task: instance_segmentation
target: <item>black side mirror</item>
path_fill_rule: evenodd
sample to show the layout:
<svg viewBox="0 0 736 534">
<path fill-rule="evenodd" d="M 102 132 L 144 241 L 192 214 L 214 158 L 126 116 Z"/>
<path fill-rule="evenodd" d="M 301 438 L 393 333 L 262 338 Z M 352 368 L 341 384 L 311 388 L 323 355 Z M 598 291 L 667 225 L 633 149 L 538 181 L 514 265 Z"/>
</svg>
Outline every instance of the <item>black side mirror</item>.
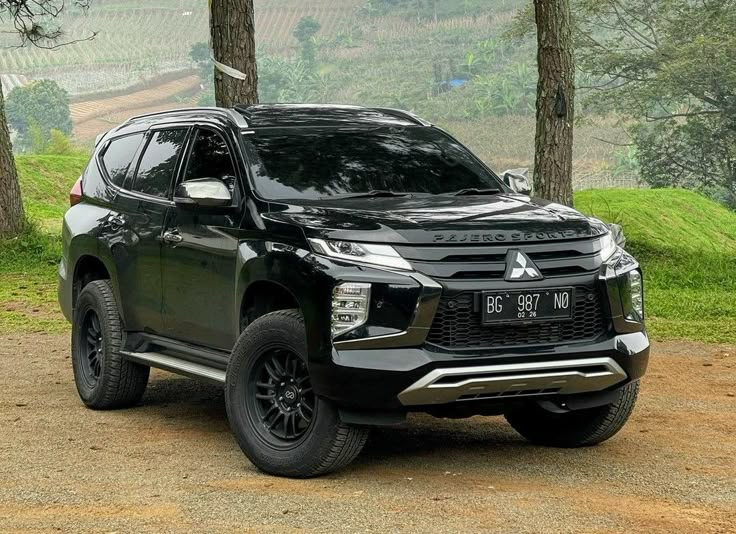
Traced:
<svg viewBox="0 0 736 534">
<path fill-rule="evenodd" d="M 228 188 L 222 180 L 215 178 L 202 178 L 187 181 L 180 184 L 177 188 L 174 197 L 174 202 L 179 206 L 187 208 L 194 208 L 198 207 L 207 208 L 216 208 L 229 207 L 232 203 L 232 196 Z"/>
<path fill-rule="evenodd" d="M 524 168 L 512 169 L 506 171 L 502 174 L 504 183 L 516 193 L 524 195 L 529 195 L 531 192 L 531 186 L 528 177 L 528 169 Z"/>
</svg>

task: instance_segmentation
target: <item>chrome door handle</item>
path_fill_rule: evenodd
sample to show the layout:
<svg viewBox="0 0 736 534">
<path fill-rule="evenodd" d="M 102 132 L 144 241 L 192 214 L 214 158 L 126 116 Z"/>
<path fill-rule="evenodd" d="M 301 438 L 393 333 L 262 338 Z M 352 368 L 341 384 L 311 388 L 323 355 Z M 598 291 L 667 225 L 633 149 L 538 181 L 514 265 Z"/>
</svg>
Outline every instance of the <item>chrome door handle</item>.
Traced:
<svg viewBox="0 0 736 534">
<path fill-rule="evenodd" d="M 166 231 L 163 235 L 163 240 L 170 244 L 177 244 L 182 242 L 184 238 L 176 231 Z"/>
</svg>

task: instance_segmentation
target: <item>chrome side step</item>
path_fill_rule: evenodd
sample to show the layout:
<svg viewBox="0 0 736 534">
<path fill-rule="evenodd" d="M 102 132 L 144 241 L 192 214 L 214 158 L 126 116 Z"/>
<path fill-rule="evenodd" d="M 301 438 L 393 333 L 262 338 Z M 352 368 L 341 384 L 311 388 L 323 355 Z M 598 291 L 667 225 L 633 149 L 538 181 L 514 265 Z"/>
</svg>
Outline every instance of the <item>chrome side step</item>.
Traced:
<svg viewBox="0 0 736 534">
<path fill-rule="evenodd" d="M 120 353 L 128 359 L 138 363 L 161 369 L 193 378 L 204 380 L 221 385 L 225 384 L 226 372 L 223 370 L 197 363 L 195 363 L 172 356 L 155 352 L 135 352 L 121 351 Z"/>
<path fill-rule="evenodd" d="M 559 393 L 566 394 L 600 391 L 627 379 L 626 373 L 612 358 L 602 357 L 584 359 L 469 367 L 461 367 L 433 370 L 403 391 L 398 396 L 403 405 L 420 405 L 439 404 L 469 400 L 502 398 Z"/>
</svg>

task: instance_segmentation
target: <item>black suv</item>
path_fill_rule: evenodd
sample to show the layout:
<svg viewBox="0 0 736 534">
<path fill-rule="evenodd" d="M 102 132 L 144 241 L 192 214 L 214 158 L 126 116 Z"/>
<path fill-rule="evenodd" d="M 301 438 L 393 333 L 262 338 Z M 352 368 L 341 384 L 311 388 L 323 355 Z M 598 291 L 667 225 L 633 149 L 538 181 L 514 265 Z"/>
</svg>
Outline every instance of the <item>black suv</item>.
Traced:
<svg viewBox="0 0 736 534">
<path fill-rule="evenodd" d="M 598 444 L 620 430 L 632 411 L 648 360 L 649 344 L 644 328 L 642 278 L 638 263 L 618 245 L 616 231 L 572 209 L 529 197 L 527 181 L 516 173 L 499 177 L 450 135 L 411 114 L 399 110 L 342 106 L 258 105 L 248 107 L 189 109 L 136 117 L 102 136 L 80 181 L 74 186 L 63 226 L 63 257 L 59 270 L 59 299 L 65 315 L 73 323 L 72 352 L 76 385 L 84 404 L 97 410 L 129 406 L 141 401 L 151 366 L 224 385 L 228 417 L 240 447 L 254 464 L 268 473 L 298 477 L 316 476 L 348 464 L 360 452 L 371 426 L 404 424 L 407 412 L 420 411 L 443 417 L 502 414 L 527 440 L 544 445 L 570 447 Z"/>
</svg>

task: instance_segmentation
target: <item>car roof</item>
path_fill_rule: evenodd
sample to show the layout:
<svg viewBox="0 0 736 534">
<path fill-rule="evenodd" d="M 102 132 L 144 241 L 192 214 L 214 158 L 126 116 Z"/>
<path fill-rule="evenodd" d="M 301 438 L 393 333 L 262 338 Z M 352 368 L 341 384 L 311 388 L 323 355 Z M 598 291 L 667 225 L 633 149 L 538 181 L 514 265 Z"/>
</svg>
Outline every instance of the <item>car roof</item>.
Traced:
<svg viewBox="0 0 736 534">
<path fill-rule="evenodd" d="M 348 126 L 352 127 L 369 126 L 414 126 L 419 125 L 426 126 L 430 125 L 409 112 L 388 108 L 373 108 L 345 105 L 307 104 L 259 104 L 246 106 L 235 106 L 235 111 L 239 112 L 246 120 L 250 128 L 281 127 L 335 127 Z"/>
<path fill-rule="evenodd" d="M 403 126 L 431 126 L 430 123 L 409 112 L 391 108 L 373 108 L 345 105 L 307 104 L 258 104 L 254 105 L 237 105 L 233 108 L 212 107 L 182 108 L 158 112 L 132 117 L 122 124 L 97 138 L 96 146 L 104 139 L 142 132 L 161 124 L 169 125 L 178 123 L 189 124 L 193 121 L 220 125 L 224 127 L 236 127 L 242 130 L 250 130 L 262 128 L 348 127 Z"/>
</svg>

